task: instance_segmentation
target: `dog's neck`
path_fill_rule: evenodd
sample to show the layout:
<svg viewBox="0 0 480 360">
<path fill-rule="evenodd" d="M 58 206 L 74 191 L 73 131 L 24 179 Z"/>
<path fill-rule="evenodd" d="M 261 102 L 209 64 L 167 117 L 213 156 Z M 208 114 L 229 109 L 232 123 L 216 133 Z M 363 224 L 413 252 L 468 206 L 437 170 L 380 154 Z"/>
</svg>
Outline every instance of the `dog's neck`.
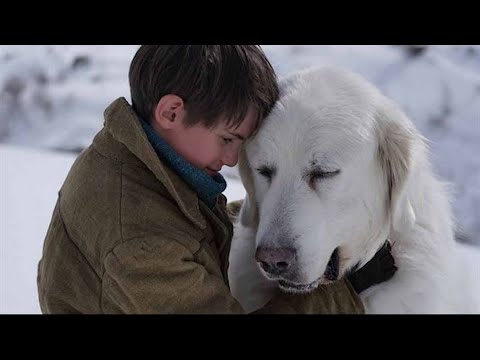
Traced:
<svg viewBox="0 0 480 360">
<path fill-rule="evenodd" d="M 387 250 L 390 252 L 392 247 L 392 243 L 390 239 L 388 237 L 380 246 L 372 257 L 368 257 L 368 260 L 366 261 L 362 259 L 348 271 L 348 275 L 358 270 L 362 267 L 363 267 L 370 262 L 381 253 Z"/>
<path fill-rule="evenodd" d="M 394 259 L 391 254 L 391 245 L 388 239 L 387 239 L 370 261 L 360 268 L 356 268 L 348 274 L 346 276 L 357 293 L 359 294 L 370 287 L 388 280 L 393 276 L 397 269 Z"/>
</svg>

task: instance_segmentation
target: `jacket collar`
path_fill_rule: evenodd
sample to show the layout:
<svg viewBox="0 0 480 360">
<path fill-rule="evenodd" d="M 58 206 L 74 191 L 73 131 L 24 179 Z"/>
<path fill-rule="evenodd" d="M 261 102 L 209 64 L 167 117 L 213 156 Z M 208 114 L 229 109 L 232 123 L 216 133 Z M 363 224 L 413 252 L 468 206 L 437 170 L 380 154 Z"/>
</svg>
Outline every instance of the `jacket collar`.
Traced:
<svg viewBox="0 0 480 360">
<path fill-rule="evenodd" d="M 106 109 L 104 114 L 105 120 L 105 128 L 115 139 L 121 143 L 150 169 L 155 176 L 166 188 L 177 203 L 183 214 L 196 225 L 202 229 L 206 229 L 206 222 L 200 211 L 198 196 L 180 177 L 167 167 L 162 164 L 149 141 L 143 129 L 139 119 L 126 99 L 122 97 L 116 100 Z"/>
</svg>

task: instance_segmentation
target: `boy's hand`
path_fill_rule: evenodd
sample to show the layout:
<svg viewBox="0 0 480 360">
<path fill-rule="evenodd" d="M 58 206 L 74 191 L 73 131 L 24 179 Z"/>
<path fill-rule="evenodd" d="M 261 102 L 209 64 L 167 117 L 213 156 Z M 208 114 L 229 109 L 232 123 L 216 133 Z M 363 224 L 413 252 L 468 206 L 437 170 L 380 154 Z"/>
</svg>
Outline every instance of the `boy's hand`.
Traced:
<svg viewBox="0 0 480 360">
<path fill-rule="evenodd" d="M 346 276 L 358 294 L 370 287 L 388 280 L 391 279 L 397 270 L 394 259 L 391 253 L 391 246 L 388 240 L 383 247 L 376 253 L 374 257 L 361 268 Z"/>
</svg>

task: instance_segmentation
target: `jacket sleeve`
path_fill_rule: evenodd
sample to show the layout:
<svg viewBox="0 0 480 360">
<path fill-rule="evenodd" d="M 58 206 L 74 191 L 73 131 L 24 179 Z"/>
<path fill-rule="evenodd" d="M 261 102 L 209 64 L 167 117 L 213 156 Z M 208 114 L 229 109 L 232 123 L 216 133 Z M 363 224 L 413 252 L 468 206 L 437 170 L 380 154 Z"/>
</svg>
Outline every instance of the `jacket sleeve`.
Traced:
<svg viewBox="0 0 480 360">
<path fill-rule="evenodd" d="M 156 239 L 138 239 L 129 241 L 118 246 L 105 258 L 102 295 L 102 306 L 105 313 L 146 314 L 230 314 L 243 313 L 241 306 L 232 296 L 222 277 L 208 272 L 205 267 L 195 261 L 193 254 L 187 248 L 178 242 L 155 238 Z"/>
<path fill-rule="evenodd" d="M 232 296 L 222 277 L 208 272 L 205 267 L 195 261 L 193 254 L 179 242 L 155 239 L 131 240 L 116 247 L 105 259 L 104 266 L 102 297 L 102 307 L 105 313 L 144 314 L 244 314 L 240 304 Z M 364 313 L 363 305 L 351 286 L 345 279 L 329 285 L 320 287 L 308 294 L 288 294 L 278 290 L 267 305 L 255 313 L 278 314 L 323 314 Z"/>
</svg>

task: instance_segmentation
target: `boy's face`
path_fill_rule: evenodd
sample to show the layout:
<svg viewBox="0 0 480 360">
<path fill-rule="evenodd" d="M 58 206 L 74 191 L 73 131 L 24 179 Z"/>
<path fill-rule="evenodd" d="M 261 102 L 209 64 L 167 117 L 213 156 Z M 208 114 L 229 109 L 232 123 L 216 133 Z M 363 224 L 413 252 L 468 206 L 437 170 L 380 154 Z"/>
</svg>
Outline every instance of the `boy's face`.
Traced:
<svg viewBox="0 0 480 360">
<path fill-rule="evenodd" d="M 251 108 L 247 113 L 245 119 L 238 128 L 229 128 L 222 124 L 210 129 L 200 125 L 189 127 L 184 126 L 183 122 L 172 131 L 169 132 L 167 140 L 174 150 L 190 163 L 200 169 L 212 176 L 218 173 L 224 165 L 232 167 L 237 164 L 239 152 L 242 144 L 253 132 L 255 124 L 255 113 Z"/>
</svg>

